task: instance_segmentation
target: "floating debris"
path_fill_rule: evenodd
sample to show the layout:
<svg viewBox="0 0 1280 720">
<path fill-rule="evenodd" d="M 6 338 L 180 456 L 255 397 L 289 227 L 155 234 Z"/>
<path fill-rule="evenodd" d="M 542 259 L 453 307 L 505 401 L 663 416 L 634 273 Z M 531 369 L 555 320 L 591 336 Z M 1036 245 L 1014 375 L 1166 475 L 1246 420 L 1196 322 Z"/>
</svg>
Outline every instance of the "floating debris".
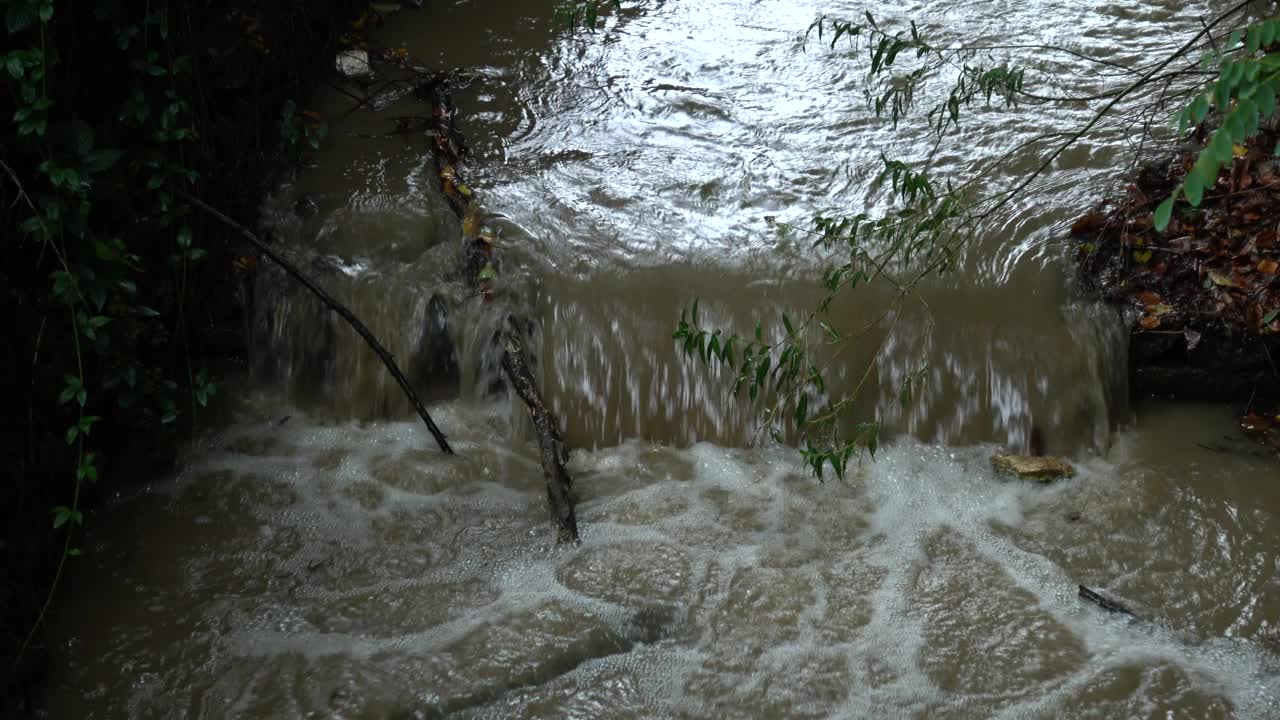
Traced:
<svg viewBox="0 0 1280 720">
<path fill-rule="evenodd" d="M 1014 454 L 996 454 L 991 457 L 992 466 L 997 473 L 1016 476 L 1017 478 L 1046 483 L 1059 479 L 1075 477 L 1076 472 L 1073 466 L 1064 460 L 1052 457 L 1027 456 Z"/>
</svg>

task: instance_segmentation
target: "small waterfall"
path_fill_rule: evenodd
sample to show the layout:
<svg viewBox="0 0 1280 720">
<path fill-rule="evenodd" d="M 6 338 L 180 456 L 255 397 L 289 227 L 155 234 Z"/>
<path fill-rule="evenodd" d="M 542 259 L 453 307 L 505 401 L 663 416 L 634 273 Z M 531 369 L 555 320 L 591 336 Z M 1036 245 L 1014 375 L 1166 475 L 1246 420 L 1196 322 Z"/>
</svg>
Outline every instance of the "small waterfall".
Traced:
<svg viewBox="0 0 1280 720">
<path fill-rule="evenodd" d="M 498 294 L 499 302 L 483 303 L 459 278 L 460 254 L 448 236 L 457 237 L 457 224 L 447 212 L 417 219 L 428 239 L 416 238 L 417 254 L 383 237 L 363 237 L 343 248 L 326 248 L 326 239 L 359 226 L 373 227 L 376 223 L 351 217 L 362 213 L 356 200 L 321 217 L 303 218 L 294 211 L 296 190 L 288 186 L 267 201 L 263 214 L 269 235 L 284 247 L 305 272 L 362 320 L 395 358 L 425 402 L 486 398 L 501 384 L 500 352 L 494 339 L 513 306 L 512 293 Z M 336 418 L 376 419 L 408 417 L 413 411 L 375 354 L 350 327 L 280 269 L 263 264 L 254 276 L 250 366 L 257 379 L 283 389 L 290 401 Z"/>
</svg>

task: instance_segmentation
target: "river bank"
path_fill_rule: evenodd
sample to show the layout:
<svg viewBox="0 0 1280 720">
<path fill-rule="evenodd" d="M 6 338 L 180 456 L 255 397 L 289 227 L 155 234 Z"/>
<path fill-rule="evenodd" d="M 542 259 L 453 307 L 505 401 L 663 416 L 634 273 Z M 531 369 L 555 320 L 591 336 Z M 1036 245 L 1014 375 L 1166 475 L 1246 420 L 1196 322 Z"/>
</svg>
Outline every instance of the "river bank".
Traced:
<svg viewBox="0 0 1280 720">
<path fill-rule="evenodd" d="M 46 602 L 62 553 L 81 544 L 63 544 L 67 533 L 85 518 L 86 543 L 93 543 L 92 509 L 145 478 L 173 470 L 179 447 L 209 414 L 182 396 L 202 392 L 192 378 L 195 370 L 237 374 L 247 359 L 240 270 L 241 244 L 222 227 L 185 213 L 183 203 L 165 192 L 174 184 L 241 218 L 256 218 L 262 193 L 300 158 L 289 150 L 290 133 L 306 133 L 305 117 L 281 114 L 287 102 L 307 96 L 332 71 L 334 54 L 368 3 L 333 0 L 301 6 L 234 2 L 217 5 L 181 2 L 134 13 L 103 2 L 64 7 L 40 19 L 50 53 L 25 56 L 26 72 L 43 71 L 49 108 L 47 144 L 33 131 L 9 126 L 0 155 L 6 171 L 0 183 L 6 226 L 26 228 L 5 244 L 2 276 L 10 305 L 8 337 L 0 362 L 9 381 L 0 421 L 7 473 L 0 494 L 0 670 L 0 715 L 9 719 L 38 711 L 49 651 L 43 626 L 65 605 L 61 596 Z M 90 482 L 66 425 L 79 422 L 58 399 L 69 372 L 83 385 L 92 431 Z M 65 302 L 75 312 L 78 305 L 48 291 L 59 270 L 74 278 L 94 316 L 91 331 L 62 332 Z M 76 198 L 87 227 L 45 225 L 60 234 L 33 234 L 25 211 L 38 205 L 50 224 L 63 197 Z M 26 119 L 33 109 L 16 110 L 24 66 L 11 63 L 1 83 L 3 116 Z M 178 394 L 172 421 L 144 408 L 151 385 Z M 61 155 L 65 118 L 80 124 L 78 150 L 83 168 Z M 9 39 L 18 54 L 28 37 L 18 3 L 8 16 Z M 51 157 L 80 171 L 85 182 L 54 175 L 38 161 Z M 53 506 L 69 507 L 61 522 L 51 527 Z M 72 239 L 98 242 L 86 251 Z M 175 256 L 173 234 L 182 223 Z M 126 397 L 126 383 L 139 397 Z"/>
<path fill-rule="evenodd" d="M 1162 234 L 1152 227 L 1153 208 L 1177 187 L 1194 162 L 1208 131 L 1199 128 L 1183 151 L 1144 165 L 1130 180 L 1122 194 L 1108 199 L 1073 223 L 1071 232 L 1078 242 L 1077 269 L 1085 285 L 1107 301 L 1120 307 L 1130 329 L 1129 358 L 1134 395 L 1237 403 L 1245 430 L 1268 442 L 1280 393 L 1280 244 L 1276 219 L 1280 214 L 1280 162 L 1275 154 L 1280 132 L 1268 129 L 1236 148 L 1234 163 L 1224 169 L 1197 209 L 1180 202 L 1168 228 Z"/>
</svg>

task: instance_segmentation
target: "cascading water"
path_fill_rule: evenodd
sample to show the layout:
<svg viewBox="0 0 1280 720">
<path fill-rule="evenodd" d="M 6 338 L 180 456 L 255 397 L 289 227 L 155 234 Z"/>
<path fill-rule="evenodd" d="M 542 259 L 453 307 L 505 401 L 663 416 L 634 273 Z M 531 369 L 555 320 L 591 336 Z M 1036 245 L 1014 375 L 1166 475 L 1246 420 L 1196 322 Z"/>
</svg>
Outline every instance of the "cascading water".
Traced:
<svg viewBox="0 0 1280 720">
<path fill-rule="evenodd" d="M 1280 715 L 1280 661 L 1265 639 L 1280 618 L 1280 493 L 1273 461 L 1197 448 L 1226 416 L 1221 408 L 1141 406 L 1137 423 L 1126 403 L 1124 331 L 1109 310 L 1074 299 L 1059 238 L 1063 221 L 1096 199 L 1126 142 L 1115 127 L 1066 156 L 949 274 L 929 282 L 895 322 L 876 323 L 834 368 L 833 384 L 854 387 L 872 362 L 864 410 L 896 438 L 839 482 L 808 477 L 795 451 L 759 435 L 754 408 L 727 393 L 724 372 L 683 357 L 670 338 L 681 308 L 698 296 L 704 321 L 744 332 L 813 305 L 816 261 L 803 238 L 775 235 L 764 215 L 805 225 L 814 213 L 861 207 L 882 153 L 910 158 L 930 143 L 915 130 L 875 121 L 862 99 L 858 60 L 801 39 L 815 12 L 860 15 L 862 4 L 723 0 L 626 3 L 601 36 L 556 35 L 549 27 L 552 2 L 440 2 L 395 15 L 377 40 L 442 67 L 471 66 L 472 83 L 455 94 L 475 156 L 467 171 L 503 236 L 499 293 L 487 304 L 461 282 L 458 222 L 440 197 L 426 140 L 376 136 L 412 100 L 345 119 L 311 167 L 265 202 L 265 228 L 381 337 L 425 395 L 459 455 L 441 456 L 362 341 L 269 269 L 254 284 L 253 374 L 231 389 L 233 419 L 195 442 L 178 477 L 123 495 L 97 523 L 62 616 L 65 657 L 52 694 L 55 716 L 261 718 L 1129 717 L 1262 718 Z M 1143 3 L 921 3 L 870 8 L 939 29 L 1006 43 L 1065 43 L 1119 63 L 1196 24 L 1206 7 Z M 538 377 L 571 447 L 582 546 L 554 547 L 538 460 L 519 409 L 500 393 L 493 336 L 513 312 L 531 318 Z M 991 127 L 1012 144 L 1032 133 L 1075 125 L 1084 111 L 1047 116 L 1036 108 L 979 110 L 938 155 L 958 174 L 1002 152 Z M 987 460 L 995 446 L 1025 447 L 1038 427 L 1051 452 L 1072 455 L 1081 474 L 1051 487 L 996 479 Z M 888 293 L 874 286 L 839 303 L 837 316 L 861 327 L 883 309 Z M 1135 622 L 1076 600 L 1077 583 L 1104 590 L 1148 619 Z M 924 368 L 925 380 L 905 406 L 897 402 L 904 376 Z M 350 100 L 335 93 L 316 98 L 317 110 L 337 118 Z"/>
</svg>

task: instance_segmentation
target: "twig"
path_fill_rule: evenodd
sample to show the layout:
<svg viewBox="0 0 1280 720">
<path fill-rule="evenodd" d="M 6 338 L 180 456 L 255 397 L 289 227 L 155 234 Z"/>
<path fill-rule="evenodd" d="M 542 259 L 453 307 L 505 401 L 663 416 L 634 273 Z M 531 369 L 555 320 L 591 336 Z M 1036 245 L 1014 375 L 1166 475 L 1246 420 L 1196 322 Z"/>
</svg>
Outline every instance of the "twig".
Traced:
<svg viewBox="0 0 1280 720">
<path fill-rule="evenodd" d="M 522 345 L 513 333 L 507 332 L 505 336 L 505 350 L 502 360 L 502 366 L 513 387 L 525 404 L 536 431 L 550 510 L 557 528 L 557 543 L 579 543 L 579 537 L 574 508 L 570 494 L 572 481 L 564 467 L 568 456 L 554 416 L 548 411 L 538 391 L 526 362 Z"/>
<path fill-rule="evenodd" d="M 188 193 L 179 191 L 183 197 L 197 207 L 237 231 L 261 252 L 301 283 L 333 311 L 342 317 L 365 341 L 378 356 L 395 379 L 435 439 L 441 451 L 446 454 L 454 454 L 445 436 L 436 425 L 414 390 L 396 364 L 393 357 L 381 344 L 368 328 L 348 309 L 307 277 L 293 264 L 273 250 L 252 232 L 223 213 Z"/>
<path fill-rule="evenodd" d="M 1083 585 L 1078 585 L 1078 596 L 1082 599 L 1091 602 L 1108 611 L 1114 613 L 1128 616 L 1136 620 L 1142 620 L 1144 619 L 1119 602 L 1106 597 Z"/>
<path fill-rule="evenodd" d="M 1028 175 L 989 209 L 978 218 L 980 222 L 1007 204 L 1053 164 L 1062 153 L 1090 131 L 1096 125 L 1125 97 L 1135 90 L 1149 83 L 1162 70 L 1177 59 L 1185 55 L 1205 35 L 1215 26 L 1227 18 L 1248 7 L 1253 0 L 1247 0 L 1234 6 L 1219 16 L 1177 50 L 1116 95 L 1082 128 L 1074 133 L 1043 161 L 1037 169 Z"/>
<path fill-rule="evenodd" d="M 18 200 L 24 200 L 29 207 L 35 212 L 36 209 L 30 198 L 25 191 L 21 182 L 15 171 L 6 163 L 0 159 L 0 166 L 10 177 L 14 183 L 17 191 L 17 195 L 13 203 L 10 207 L 17 204 Z"/>
</svg>

